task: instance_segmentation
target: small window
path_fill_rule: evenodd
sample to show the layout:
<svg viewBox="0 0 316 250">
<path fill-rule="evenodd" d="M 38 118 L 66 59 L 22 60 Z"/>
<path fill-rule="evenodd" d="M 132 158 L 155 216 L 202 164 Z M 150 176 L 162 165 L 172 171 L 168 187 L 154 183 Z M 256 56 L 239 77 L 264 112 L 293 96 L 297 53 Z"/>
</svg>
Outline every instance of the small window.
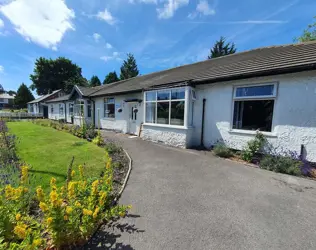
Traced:
<svg viewBox="0 0 316 250">
<path fill-rule="evenodd" d="M 92 110 L 91 101 L 87 101 L 87 116 L 90 118 L 92 114 Z"/>
<path fill-rule="evenodd" d="M 272 121 L 273 117 L 276 87 L 275 85 L 257 85 L 259 86 L 239 87 L 235 89 L 233 121 L 233 129 L 251 130 L 255 130 L 271 132 L 272 130 Z"/>
<path fill-rule="evenodd" d="M 72 115 L 73 115 L 74 108 L 74 104 L 73 103 L 69 103 L 69 114 Z"/>
<path fill-rule="evenodd" d="M 59 115 L 64 115 L 64 105 L 63 104 L 59 104 Z"/>
<path fill-rule="evenodd" d="M 113 98 L 105 98 L 104 101 L 104 117 L 107 118 L 115 118 L 115 99 Z"/>
<path fill-rule="evenodd" d="M 54 107 L 55 106 L 51 105 L 51 112 L 53 115 L 54 111 Z M 32 110 L 34 110 L 33 105 L 32 106 Z"/>
</svg>

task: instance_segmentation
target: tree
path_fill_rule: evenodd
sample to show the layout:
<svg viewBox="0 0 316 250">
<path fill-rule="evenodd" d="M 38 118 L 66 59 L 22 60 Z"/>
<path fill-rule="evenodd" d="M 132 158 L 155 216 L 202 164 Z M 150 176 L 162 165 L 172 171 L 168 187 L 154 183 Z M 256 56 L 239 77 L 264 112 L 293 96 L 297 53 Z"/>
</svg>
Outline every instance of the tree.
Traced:
<svg viewBox="0 0 316 250">
<path fill-rule="evenodd" d="M 100 86 L 101 84 L 101 82 L 97 76 L 93 75 L 91 78 L 90 82 L 89 83 L 90 88 L 91 87 Z"/>
<path fill-rule="evenodd" d="M 210 56 L 209 54 L 208 59 L 216 58 L 219 57 L 231 54 L 234 54 L 236 51 L 235 44 L 233 43 L 226 43 L 226 39 L 224 37 L 220 37 L 220 40 L 216 41 L 215 45 L 213 47 L 210 51 Z"/>
<path fill-rule="evenodd" d="M 25 108 L 27 107 L 27 103 L 35 99 L 29 88 L 23 83 L 22 83 L 19 88 L 18 87 L 17 93 L 14 100 L 15 105 L 16 105 L 20 108 Z"/>
<path fill-rule="evenodd" d="M 72 86 L 78 83 L 83 85 L 83 78 L 81 68 L 70 60 L 63 57 L 60 57 L 56 59 L 48 59 L 41 57 L 36 60 L 35 65 L 33 72 L 34 73 L 29 76 L 32 81 L 31 89 L 36 91 L 38 95 L 44 95 L 50 93 L 55 90 L 59 89 L 63 89 L 64 91 L 69 92 L 69 84 L 73 84 Z"/>
<path fill-rule="evenodd" d="M 113 70 L 113 72 L 108 73 L 105 78 L 103 82 L 103 85 L 119 81 L 120 80 L 117 75 L 115 70 L 114 72 Z"/>
<path fill-rule="evenodd" d="M 127 55 L 127 59 L 125 60 L 124 61 L 121 67 L 120 79 L 122 80 L 131 78 L 137 76 L 139 73 L 137 66 L 136 61 L 133 55 L 129 53 Z"/>
<path fill-rule="evenodd" d="M 14 91 L 12 90 L 10 90 L 6 92 L 11 96 L 18 94 Z"/>
<path fill-rule="evenodd" d="M 301 42 L 316 41 L 316 20 L 315 23 L 308 25 L 307 29 L 304 30 L 302 35 L 300 37 L 293 39 L 297 42 Z M 316 19 L 316 15 L 314 18 Z"/>
</svg>

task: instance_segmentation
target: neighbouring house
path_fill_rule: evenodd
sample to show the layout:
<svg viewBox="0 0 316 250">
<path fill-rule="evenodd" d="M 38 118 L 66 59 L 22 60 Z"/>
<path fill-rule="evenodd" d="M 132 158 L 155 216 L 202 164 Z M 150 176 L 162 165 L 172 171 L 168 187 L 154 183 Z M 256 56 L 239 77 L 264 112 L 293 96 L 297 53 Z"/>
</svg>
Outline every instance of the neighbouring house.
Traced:
<svg viewBox="0 0 316 250">
<path fill-rule="evenodd" d="M 72 123 L 77 125 L 81 125 L 85 122 L 87 124 L 94 124 L 95 116 L 93 110 L 94 102 L 88 96 L 104 87 L 100 86 L 90 88 L 86 87 L 79 86 L 75 86 L 70 94 L 46 101 L 46 103 L 48 106 L 48 118 L 55 120 L 64 120 L 69 123 Z"/>
<path fill-rule="evenodd" d="M 27 105 L 28 113 L 35 114 L 41 114 L 44 116 L 42 117 L 48 118 L 48 107 L 46 103 L 49 100 L 57 98 L 65 95 L 64 91 L 60 89 L 58 90 L 56 90 L 51 93 L 40 97 L 32 101 L 27 103 Z"/>
<path fill-rule="evenodd" d="M 242 149 L 250 139 L 254 138 L 257 130 L 261 131 L 278 152 L 289 150 L 304 154 L 308 160 L 316 162 L 316 42 L 266 47 L 238 53 L 145 75 L 99 87 L 81 94 L 77 86 L 73 91 L 82 102 L 78 103 L 81 114 L 84 118 L 92 117 L 92 124 L 102 129 L 109 129 L 138 135 L 144 139 L 163 143 L 179 147 L 186 148 L 202 145 L 210 147 L 220 141 L 235 149 Z"/>
<path fill-rule="evenodd" d="M 0 109 L 8 109 L 13 108 L 14 104 L 14 101 L 15 95 L 10 95 L 7 93 L 4 93 L 0 94 Z"/>
</svg>

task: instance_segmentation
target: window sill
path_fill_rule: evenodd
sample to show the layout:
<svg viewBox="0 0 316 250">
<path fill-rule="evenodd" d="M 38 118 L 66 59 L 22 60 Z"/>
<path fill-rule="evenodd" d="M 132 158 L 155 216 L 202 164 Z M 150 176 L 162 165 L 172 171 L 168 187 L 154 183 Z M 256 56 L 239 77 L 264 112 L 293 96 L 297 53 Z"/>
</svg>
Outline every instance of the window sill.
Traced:
<svg viewBox="0 0 316 250">
<path fill-rule="evenodd" d="M 114 118 L 103 117 L 102 120 L 111 121 L 116 121 L 116 119 Z"/>
<path fill-rule="evenodd" d="M 252 135 L 256 135 L 257 131 L 248 130 L 232 129 L 228 131 L 230 132 L 228 133 L 237 134 Z M 277 134 L 272 132 L 267 132 L 261 131 L 259 132 L 263 134 L 263 135 L 267 137 L 276 138 L 278 137 Z"/>
<path fill-rule="evenodd" d="M 175 125 L 159 124 L 145 123 L 142 125 L 147 126 L 157 127 L 168 128 L 181 129 L 185 130 L 192 129 L 192 127 L 179 126 Z"/>
</svg>

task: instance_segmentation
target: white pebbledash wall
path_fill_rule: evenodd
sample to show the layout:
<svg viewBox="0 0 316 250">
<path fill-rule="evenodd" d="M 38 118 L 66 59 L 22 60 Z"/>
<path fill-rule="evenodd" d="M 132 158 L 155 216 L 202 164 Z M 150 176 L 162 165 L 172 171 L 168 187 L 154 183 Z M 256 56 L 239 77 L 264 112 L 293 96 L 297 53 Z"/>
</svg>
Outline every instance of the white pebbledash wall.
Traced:
<svg viewBox="0 0 316 250">
<path fill-rule="evenodd" d="M 104 117 L 104 99 L 108 97 L 100 97 L 93 99 L 95 102 L 95 126 L 104 129 L 112 130 L 124 133 L 130 133 L 130 114 L 129 103 L 125 102 L 125 100 L 130 99 L 134 99 L 134 98 L 142 100 L 142 93 L 135 93 L 137 94 L 132 94 L 112 96 L 115 100 L 115 118 L 110 118 Z M 137 103 L 138 109 L 136 127 L 136 131 L 139 131 L 141 124 L 143 121 L 143 102 L 142 102 L 138 104 Z M 121 108 L 122 112 L 118 113 L 118 109 Z"/>
<path fill-rule="evenodd" d="M 250 79 L 216 84 L 212 85 L 197 85 L 196 90 L 197 100 L 195 101 L 194 118 L 194 133 L 192 145 L 200 145 L 202 113 L 202 106 L 203 98 L 206 98 L 205 113 L 204 143 L 206 147 L 210 147 L 218 141 L 223 141 L 230 147 L 236 149 L 242 149 L 248 141 L 254 138 L 255 131 L 236 130 L 232 129 L 233 99 L 232 101 L 234 85 L 256 84 L 274 82 L 278 82 L 278 91 L 275 103 L 273 116 L 272 133 L 264 133 L 272 144 L 280 153 L 285 150 L 296 151 L 299 155 L 302 143 L 305 146 L 308 160 L 316 162 L 316 71 L 308 72 Z"/>
</svg>

